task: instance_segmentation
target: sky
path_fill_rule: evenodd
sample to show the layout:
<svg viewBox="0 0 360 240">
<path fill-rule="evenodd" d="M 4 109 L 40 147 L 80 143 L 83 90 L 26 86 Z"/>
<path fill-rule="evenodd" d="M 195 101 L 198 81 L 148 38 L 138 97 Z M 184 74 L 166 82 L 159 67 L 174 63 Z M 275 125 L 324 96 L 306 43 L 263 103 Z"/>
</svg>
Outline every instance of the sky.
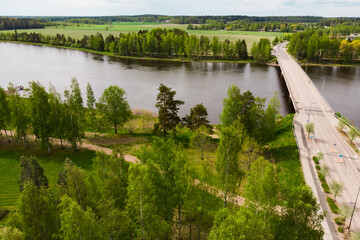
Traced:
<svg viewBox="0 0 360 240">
<path fill-rule="evenodd" d="M 360 17 L 360 0 L 0 0 L 0 16 L 97 16 L 120 15 L 156 14 L 167 15 L 237 15 L 260 16 L 302 16 L 306 15 L 330 17 Z"/>
</svg>

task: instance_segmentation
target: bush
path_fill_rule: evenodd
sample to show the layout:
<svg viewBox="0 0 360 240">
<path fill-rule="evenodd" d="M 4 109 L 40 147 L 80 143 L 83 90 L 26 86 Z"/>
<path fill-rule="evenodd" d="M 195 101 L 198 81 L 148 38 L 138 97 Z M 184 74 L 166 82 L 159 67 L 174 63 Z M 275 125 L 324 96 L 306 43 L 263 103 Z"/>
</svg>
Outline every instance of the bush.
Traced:
<svg viewBox="0 0 360 240">
<path fill-rule="evenodd" d="M 0 209 L 0 220 L 4 218 L 5 216 L 6 218 L 6 215 L 10 212 L 9 209 L 1 208 Z"/>
<path fill-rule="evenodd" d="M 345 224 L 344 223 L 344 218 L 341 217 L 337 217 L 333 220 L 335 220 L 336 224 L 341 225 Z"/>
<path fill-rule="evenodd" d="M 344 231 L 343 227 L 338 227 L 338 232 L 343 233 Z"/>
<path fill-rule="evenodd" d="M 319 164 L 319 161 L 317 156 L 313 156 L 313 161 L 314 159 L 315 164 Z"/>
<path fill-rule="evenodd" d="M 318 172 L 318 176 L 320 180 L 322 183 L 326 182 L 325 177 L 321 172 Z"/>
<path fill-rule="evenodd" d="M 339 117 L 343 117 L 342 116 L 339 112 L 336 112 L 335 115 Z"/>
<path fill-rule="evenodd" d="M 331 193 L 330 190 L 330 189 L 327 183 L 325 182 L 323 183 L 321 184 L 323 185 L 321 185 L 325 193 Z"/>
<path fill-rule="evenodd" d="M 322 168 L 318 165 L 315 166 L 317 170 L 320 170 Z"/>
<path fill-rule="evenodd" d="M 330 208 L 333 213 L 336 214 L 339 212 L 339 208 L 337 204 L 336 204 L 332 198 L 328 197 L 327 196 L 327 201 Z"/>
</svg>

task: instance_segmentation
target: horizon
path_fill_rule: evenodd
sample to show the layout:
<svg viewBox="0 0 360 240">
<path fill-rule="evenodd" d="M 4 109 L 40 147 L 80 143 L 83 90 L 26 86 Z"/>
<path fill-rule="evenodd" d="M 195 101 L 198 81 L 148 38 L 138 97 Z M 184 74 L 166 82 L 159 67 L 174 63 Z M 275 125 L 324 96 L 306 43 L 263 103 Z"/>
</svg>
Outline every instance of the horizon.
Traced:
<svg viewBox="0 0 360 240">
<path fill-rule="evenodd" d="M 0 16 L 16 16 L 43 17 L 56 16 L 71 17 L 69 16 L 86 17 L 117 16 L 150 15 L 181 16 L 224 16 L 233 15 L 256 16 L 260 17 L 269 16 L 321 16 L 325 18 L 338 17 L 359 17 L 358 10 L 360 7 L 360 0 L 276 0 L 272 1 L 260 0 L 225 0 L 220 4 L 214 0 L 186 0 L 180 1 L 170 0 L 166 1 L 162 0 L 54 0 L 50 2 L 43 0 L 30 0 L 32 1 L 18 0 L 9 1 L 5 0 L 0 0 L 1 5 Z"/>
</svg>

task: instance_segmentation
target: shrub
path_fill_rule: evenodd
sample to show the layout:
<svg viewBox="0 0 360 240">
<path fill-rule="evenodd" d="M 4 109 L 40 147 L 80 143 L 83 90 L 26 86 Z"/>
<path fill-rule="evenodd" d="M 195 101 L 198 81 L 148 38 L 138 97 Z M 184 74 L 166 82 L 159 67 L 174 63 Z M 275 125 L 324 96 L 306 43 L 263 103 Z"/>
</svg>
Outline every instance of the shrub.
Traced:
<svg viewBox="0 0 360 240">
<path fill-rule="evenodd" d="M 345 224 L 344 223 L 344 218 L 341 217 L 337 217 L 333 220 L 335 220 L 336 224 L 341 225 Z"/>
<path fill-rule="evenodd" d="M 317 156 L 313 156 L 313 161 L 314 159 L 315 164 L 319 164 L 319 161 Z"/>
<path fill-rule="evenodd" d="M 315 166 L 317 170 L 320 170 L 322 168 L 318 165 Z"/>
<path fill-rule="evenodd" d="M 10 211 L 9 210 L 4 208 L 0 208 L 0 220 L 5 217 L 6 217 L 6 216 Z"/>
<path fill-rule="evenodd" d="M 327 183 L 325 182 L 323 183 L 321 184 L 323 185 L 321 185 L 325 193 L 331 193 L 330 190 L 330 189 Z"/>
<path fill-rule="evenodd" d="M 343 233 L 344 231 L 343 227 L 338 227 L 338 232 Z"/>
<path fill-rule="evenodd" d="M 343 116 L 339 113 L 341 112 L 336 112 L 335 115 L 339 117 L 341 117 Z"/>
<path fill-rule="evenodd" d="M 321 172 L 318 172 L 318 176 L 320 180 L 322 183 L 326 182 L 325 177 Z"/>
<path fill-rule="evenodd" d="M 336 214 L 339 212 L 339 208 L 332 198 L 328 197 L 327 196 L 327 201 L 330 208 L 333 213 Z"/>
</svg>

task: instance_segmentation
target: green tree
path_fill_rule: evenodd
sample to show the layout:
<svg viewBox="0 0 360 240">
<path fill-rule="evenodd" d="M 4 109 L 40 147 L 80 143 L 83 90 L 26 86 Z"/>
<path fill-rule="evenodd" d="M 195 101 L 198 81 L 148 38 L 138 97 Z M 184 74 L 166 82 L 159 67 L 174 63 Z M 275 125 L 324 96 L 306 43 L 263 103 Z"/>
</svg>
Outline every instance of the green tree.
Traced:
<svg viewBox="0 0 360 240">
<path fill-rule="evenodd" d="M 338 125 L 341 130 L 342 132 L 346 126 L 346 122 L 350 122 L 348 120 L 345 116 L 342 116 L 341 119 L 339 119 Z"/>
<path fill-rule="evenodd" d="M 104 113 L 105 117 L 110 123 L 114 125 L 115 133 L 117 133 L 118 126 L 121 126 L 129 120 L 131 116 L 131 110 L 129 105 L 126 99 L 126 93 L 123 89 L 116 86 L 111 86 L 106 89 L 105 90 L 99 101 L 100 105 L 100 110 Z"/>
<path fill-rule="evenodd" d="M 349 132 L 348 130 L 348 135 L 352 143 L 354 143 L 355 138 L 357 138 L 359 136 L 357 131 L 354 127 L 350 127 Z"/>
<path fill-rule="evenodd" d="M 221 48 L 221 47 L 218 37 L 213 37 L 213 38 L 210 45 L 213 55 L 214 58 L 217 58 L 220 52 Z"/>
<path fill-rule="evenodd" d="M 94 168 L 98 176 L 101 181 L 101 188 L 103 192 L 103 196 L 107 199 L 113 199 L 116 207 L 121 210 L 125 207 L 127 195 L 128 175 L 128 164 L 125 162 L 123 154 L 117 149 L 115 149 L 110 157 L 102 152 L 98 152 L 94 160 Z"/>
<path fill-rule="evenodd" d="M 239 162 L 239 153 L 241 149 L 242 126 L 238 121 L 229 127 L 223 127 L 221 130 L 221 136 L 220 143 L 218 148 L 217 153 L 216 169 L 220 177 L 222 184 L 222 189 L 224 196 L 224 207 L 226 206 L 228 198 L 228 193 L 235 193 L 235 189 L 241 181 L 243 174 L 240 169 Z"/>
<path fill-rule="evenodd" d="M 221 239 L 227 240 L 238 239 L 263 240 L 267 239 L 271 239 L 270 228 L 265 232 L 259 231 L 259 229 L 263 228 L 264 224 L 263 220 L 255 215 L 254 212 L 249 209 L 244 207 L 240 207 L 240 209 L 236 213 L 232 213 L 229 209 L 225 208 L 224 209 L 220 209 L 216 215 L 213 228 L 211 230 L 209 237 L 210 240 Z"/>
<path fill-rule="evenodd" d="M 29 158 L 22 156 L 20 159 L 20 164 L 21 168 L 19 182 L 18 180 L 20 192 L 21 191 L 23 191 L 25 186 L 28 181 L 32 181 L 34 185 L 35 185 L 39 188 L 44 187 L 48 187 L 48 180 L 44 173 L 44 169 L 40 166 L 36 158 L 34 157 L 29 157 Z"/>
<path fill-rule="evenodd" d="M 240 117 L 240 114 L 242 110 L 242 96 L 240 90 L 237 86 L 233 85 L 231 85 L 227 91 L 227 98 L 223 98 L 223 111 L 221 115 L 220 114 L 220 119 L 223 126 L 229 126 L 236 120 Z"/>
<path fill-rule="evenodd" d="M 209 142 L 209 136 L 210 132 L 208 128 L 206 126 L 202 125 L 200 127 L 195 130 L 190 139 L 190 143 L 194 146 L 195 146 L 201 149 L 201 158 L 203 161 L 204 157 L 204 152 L 206 144 Z"/>
<path fill-rule="evenodd" d="M 280 215 L 280 221 L 274 221 L 275 225 L 274 227 L 275 231 L 274 238 L 282 240 L 291 239 L 314 239 L 318 240 L 323 239 L 324 233 L 322 226 L 322 222 L 324 218 L 324 214 L 321 213 L 320 207 L 308 186 L 301 185 L 296 188 L 292 190 L 287 199 L 286 206 L 282 207 Z"/>
<path fill-rule="evenodd" d="M 243 142 L 239 157 L 240 163 L 245 167 L 243 167 L 245 171 L 250 172 L 252 163 L 260 157 L 262 152 L 261 147 L 254 138 L 250 137 L 246 135 Z"/>
<path fill-rule="evenodd" d="M 311 133 L 314 133 L 314 123 L 309 123 L 305 125 L 306 130 L 308 133 L 308 138 L 309 138 Z"/>
<path fill-rule="evenodd" d="M 329 173 L 330 169 L 328 165 L 325 164 L 321 166 L 320 173 L 325 177 L 329 176 Z"/>
<path fill-rule="evenodd" d="M 50 121 L 50 110 L 51 112 L 49 101 L 49 96 L 44 87 L 40 83 L 36 82 L 30 82 L 30 86 L 31 90 L 29 98 L 30 100 L 32 127 L 33 134 L 40 140 L 43 147 L 47 146 L 48 154 L 51 150 L 50 137 L 52 135 L 53 125 Z"/>
<path fill-rule="evenodd" d="M 184 102 L 180 100 L 175 100 L 174 97 L 177 91 L 173 91 L 168 87 L 162 84 L 160 84 L 159 89 L 158 87 L 159 92 L 157 96 L 157 102 L 155 106 L 159 109 L 158 116 L 159 122 L 155 127 L 155 129 L 163 132 L 163 136 L 166 137 L 168 129 L 169 130 L 174 130 L 177 124 L 180 123 L 180 119 L 178 115 L 179 107 L 179 106 L 184 104 Z"/>
<path fill-rule="evenodd" d="M 27 239 L 37 239 L 41 240 L 54 239 L 54 234 L 56 234 L 59 226 L 58 215 L 57 211 L 50 194 L 47 188 L 43 186 L 39 188 L 35 185 L 33 181 L 29 181 L 24 185 L 24 189 L 19 199 L 19 206 L 14 218 L 14 222 L 17 228 L 24 233 Z"/>
<path fill-rule="evenodd" d="M 87 87 L 87 108 L 88 122 L 93 130 L 96 129 L 97 122 L 95 108 L 96 101 L 93 90 L 90 84 L 88 82 Z"/>
<path fill-rule="evenodd" d="M 349 205 L 345 203 L 342 203 L 340 207 L 340 214 L 341 216 L 344 220 L 344 224 L 342 225 L 345 225 L 346 221 L 352 214 L 353 208 Z"/>
<path fill-rule="evenodd" d="M 21 98 L 17 92 L 14 92 L 10 94 L 9 101 L 9 106 L 11 113 L 11 119 L 12 123 L 11 125 L 15 128 L 16 132 L 16 139 L 18 140 L 22 139 L 26 142 L 26 137 L 29 130 L 29 125 L 30 121 L 29 116 L 28 105 L 26 101 L 22 98 Z"/>
<path fill-rule="evenodd" d="M 99 223 L 96 218 L 96 217 L 91 208 L 88 208 L 84 211 L 77 202 L 67 196 L 61 196 L 61 203 L 59 206 L 61 212 L 60 214 L 61 228 L 60 230 L 62 239 L 66 240 L 79 239 L 92 239 L 96 240 L 101 239 L 105 239 L 101 228 Z"/>
<path fill-rule="evenodd" d="M 189 129 L 193 130 L 193 131 L 197 129 L 202 125 L 208 128 L 210 132 L 211 130 L 212 132 L 212 127 L 210 124 L 210 122 L 207 117 L 208 115 L 207 110 L 203 105 L 202 103 L 201 103 L 190 109 L 190 115 L 186 115 L 183 119 Z"/>
<path fill-rule="evenodd" d="M 83 123 L 84 118 L 83 113 L 83 101 L 80 88 L 77 80 L 73 77 L 71 87 L 71 91 L 65 90 L 64 94 L 65 98 L 64 107 L 65 107 L 64 116 L 64 126 L 66 126 L 65 135 L 66 140 L 70 142 L 74 149 L 76 148 L 78 143 L 81 142 L 81 138 L 84 136 Z"/>
<path fill-rule="evenodd" d="M 342 191 L 343 193 L 344 186 L 343 188 L 343 183 L 337 182 L 338 181 L 333 181 L 333 182 L 329 184 L 330 189 L 332 193 L 334 196 L 333 200 L 334 199 L 335 201 L 337 196 L 341 196 Z"/>
<path fill-rule="evenodd" d="M 49 120 L 53 126 L 52 137 L 59 139 L 62 148 L 64 148 L 63 144 L 63 140 L 65 137 L 66 132 L 65 119 L 65 107 L 61 100 L 61 95 L 56 91 L 55 87 L 51 85 L 50 87 L 49 94 L 49 103 L 50 109 Z"/>
<path fill-rule="evenodd" d="M 154 185 L 150 171 L 147 165 L 141 164 L 130 165 L 129 172 L 129 184 L 128 189 L 129 197 L 127 206 L 127 210 L 131 216 L 134 236 L 135 237 L 143 239 L 164 238 L 164 232 L 167 232 L 168 224 L 162 220 L 158 214 L 159 208 L 166 207 L 162 205 L 157 205 L 156 197 L 157 195 L 156 189 Z"/>
<path fill-rule="evenodd" d="M 10 142 L 10 140 L 7 133 L 7 129 L 11 128 L 10 127 L 11 120 L 10 116 L 11 114 L 8 101 L 6 95 L 5 91 L 4 89 L 0 87 L 0 129 L 4 129 L 8 142 Z"/>
<path fill-rule="evenodd" d="M 25 236 L 23 232 L 20 231 L 16 228 L 15 228 L 9 226 L 5 226 L 7 227 L 0 228 L 0 240 L 25 240 Z"/>
<path fill-rule="evenodd" d="M 62 195 L 66 195 L 70 197 L 79 204 L 84 211 L 87 207 L 92 205 L 92 203 L 97 201 L 95 194 L 91 195 L 91 188 L 96 186 L 90 186 L 86 173 L 84 170 L 74 165 L 70 159 L 66 159 L 65 162 L 64 169 L 60 172 L 58 182 L 60 188 L 60 192 Z"/>
</svg>

